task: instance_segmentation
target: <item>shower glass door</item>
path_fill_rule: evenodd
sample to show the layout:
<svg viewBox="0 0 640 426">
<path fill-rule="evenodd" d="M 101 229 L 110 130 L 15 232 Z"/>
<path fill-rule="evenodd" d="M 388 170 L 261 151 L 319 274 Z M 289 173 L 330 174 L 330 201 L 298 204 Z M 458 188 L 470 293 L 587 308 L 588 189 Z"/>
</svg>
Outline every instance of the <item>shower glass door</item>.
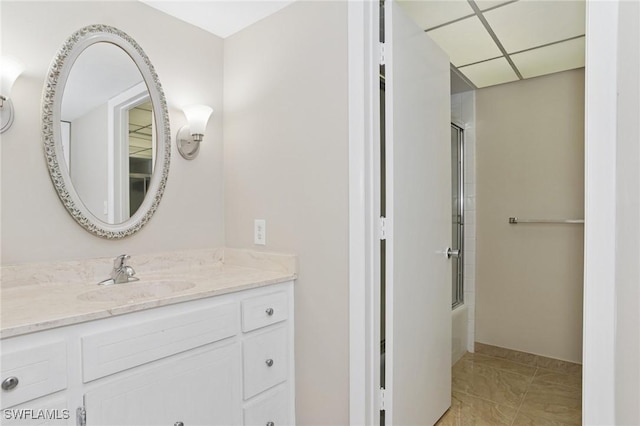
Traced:
<svg viewBox="0 0 640 426">
<path fill-rule="evenodd" d="M 464 149 L 463 145 L 464 137 L 462 128 L 452 123 L 451 128 L 452 202 L 452 301 L 452 309 L 464 303 L 463 276 L 464 210 Z"/>
</svg>

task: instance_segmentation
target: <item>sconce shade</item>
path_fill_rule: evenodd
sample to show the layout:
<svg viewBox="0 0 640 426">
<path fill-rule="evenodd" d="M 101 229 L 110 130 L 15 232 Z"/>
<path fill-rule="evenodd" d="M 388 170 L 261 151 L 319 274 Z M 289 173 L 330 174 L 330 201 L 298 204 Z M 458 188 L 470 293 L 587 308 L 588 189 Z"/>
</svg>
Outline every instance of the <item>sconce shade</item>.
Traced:
<svg viewBox="0 0 640 426">
<path fill-rule="evenodd" d="M 184 107 L 183 111 L 188 121 L 191 135 L 204 135 L 207 123 L 213 111 L 213 109 L 205 105 L 193 105 L 193 106 Z"/>
<path fill-rule="evenodd" d="M 205 105 L 194 105 L 183 108 L 183 111 L 187 119 L 188 124 L 179 129 L 176 142 L 178 150 L 182 157 L 188 160 L 193 160 L 199 153 L 200 143 L 203 139 L 207 123 L 213 111 L 213 109 Z"/>
<path fill-rule="evenodd" d="M 23 64 L 12 57 L 2 56 L 0 59 L 0 133 L 3 133 L 11 127 L 14 119 L 14 111 L 13 104 L 10 98 L 13 84 L 24 69 Z"/>
<path fill-rule="evenodd" d="M 6 98 L 10 98 L 10 93 L 13 85 L 18 76 L 24 71 L 24 65 L 12 57 L 4 56 L 0 58 L 0 95 Z"/>
</svg>

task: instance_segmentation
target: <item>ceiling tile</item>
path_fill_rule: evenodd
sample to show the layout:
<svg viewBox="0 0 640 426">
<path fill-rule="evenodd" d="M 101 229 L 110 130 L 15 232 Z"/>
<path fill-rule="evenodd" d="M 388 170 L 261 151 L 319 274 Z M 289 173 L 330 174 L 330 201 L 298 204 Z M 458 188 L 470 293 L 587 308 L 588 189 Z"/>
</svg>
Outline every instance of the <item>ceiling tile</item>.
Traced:
<svg viewBox="0 0 640 426">
<path fill-rule="evenodd" d="M 505 83 L 518 80 L 518 78 L 506 59 L 503 57 L 457 69 L 461 72 L 472 82 L 479 88 Z"/>
<path fill-rule="evenodd" d="M 398 2 L 420 27 L 426 30 L 470 15 L 474 14 L 473 10 L 466 0 L 435 0 L 431 1 L 419 0 L 399 0 Z"/>
<path fill-rule="evenodd" d="M 511 58 L 523 76 L 527 78 L 578 68 L 585 66 L 585 37 L 576 39 L 512 55 Z"/>
<path fill-rule="evenodd" d="M 522 0 L 492 10 L 483 14 L 493 30 L 507 51 L 511 53 L 585 34 L 585 0 Z"/>
<path fill-rule="evenodd" d="M 449 54 L 451 63 L 456 66 L 460 66 L 496 57 L 501 56 L 501 52 L 478 18 L 474 16 L 426 33 L 431 37 L 439 46 Z"/>
</svg>

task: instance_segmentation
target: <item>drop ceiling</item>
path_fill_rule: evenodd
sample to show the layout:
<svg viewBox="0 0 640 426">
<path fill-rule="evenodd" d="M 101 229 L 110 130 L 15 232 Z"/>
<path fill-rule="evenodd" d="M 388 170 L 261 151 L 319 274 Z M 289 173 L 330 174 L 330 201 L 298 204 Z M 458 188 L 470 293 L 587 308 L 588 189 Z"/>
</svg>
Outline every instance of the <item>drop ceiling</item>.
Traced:
<svg viewBox="0 0 640 426">
<path fill-rule="evenodd" d="M 585 0 L 398 0 L 402 7 L 450 57 L 453 74 L 463 80 L 469 89 L 480 88 L 582 67 L 585 62 Z"/>
<path fill-rule="evenodd" d="M 397 0 L 402 7 L 451 58 L 452 70 L 452 91 L 457 92 L 490 86 L 572 69 L 584 67 L 585 57 L 585 0 Z M 141 0 L 148 5 L 221 37 L 225 38 L 291 4 L 294 0 Z"/>
</svg>

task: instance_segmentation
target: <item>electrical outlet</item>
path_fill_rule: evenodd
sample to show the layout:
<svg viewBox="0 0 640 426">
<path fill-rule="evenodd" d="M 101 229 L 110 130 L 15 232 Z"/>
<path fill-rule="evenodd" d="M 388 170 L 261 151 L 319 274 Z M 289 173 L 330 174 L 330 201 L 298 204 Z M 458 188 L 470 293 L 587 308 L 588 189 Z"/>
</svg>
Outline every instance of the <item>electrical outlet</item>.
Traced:
<svg viewBox="0 0 640 426">
<path fill-rule="evenodd" d="M 266 245 L 266 221 L 263 219 L 256 219 L 254 222 L 254 244 L 259 245 Z"/>
</svg>

